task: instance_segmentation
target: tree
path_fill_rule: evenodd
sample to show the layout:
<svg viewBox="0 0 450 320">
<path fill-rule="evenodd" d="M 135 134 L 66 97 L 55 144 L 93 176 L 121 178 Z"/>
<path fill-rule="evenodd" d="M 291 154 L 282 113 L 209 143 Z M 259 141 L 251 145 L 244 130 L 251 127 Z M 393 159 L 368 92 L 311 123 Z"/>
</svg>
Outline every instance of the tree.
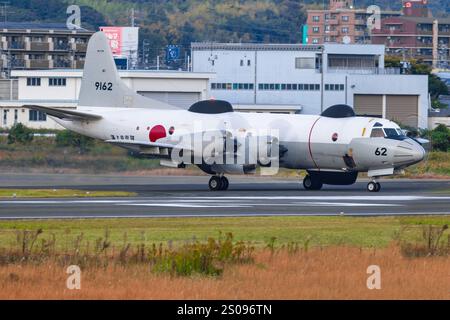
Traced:
<svg viewBox="0 0 450 320">
<path fill-rule="evenodd" d="M 393 56 L 387 55 L 385 57 L 385 68 L 401 68 L 401 58 L 397 56 Z"/>
<path fill-rule="evenodd" d="M 27 143 L 32 141 L 34 136 L 32 130 L 28 128 L 21 123 L 16 123 L 10 130 L 8 136 L 8 144 L 12 144 L 17 142 L 20 143 Z"/>
<path fill-rule="evenodd" d="M 430 75 L 429 76 L 429 91 L 431 96 L 433 100 L 437 100 L 438 99 L 440 95 L 448 95 L 449 91 L 448 87 L 445 82 L 444 82 L 437 76 L 433 74 L 432 74 Z"/>
<path fill-rule="evenodd" d="M 57 146 L 62 147 L 72 147 L 77 148 L 80 154 L 83 154 L 89 151 L 89 148 L 93 145 L 94 139 L 89 137 L 84 136 L 74 132 L 67 130 L 63 130 L 58 132 L 56 136 L 56 142 Z"/>
<path fill-rule="evenodd" d="M 437 104 L 436 100 L 438 100 L 440 95 L 449 95 L 449 90 L 445 82 L 442 81 L 439 77 L 432 73 L 432 67 L 424 63 L 420 60 L 411 60 L 411 65 L 410 72 L 411 74 L 428 75 L 429 92 L 434 105 L 438 105 Z"/>
<path fill-rule="evenodd" d="M 433 151 L 434 150 L 436 150 L 446 152 L 450 149 L 450 129 L 445 126 L 446 125 L 440 124 L 435 128 L 435 129 L 430 132 L 430 138 Z"/>
<path fill-rule="evenodd" d="M 429 77 L 429 92 L 433 100 L 434 99 L 438 99 L 440 95 L 444 95 L 449 93 L 447 85 L 437 76 L 432 73 L 432 69 L 429 65 L 424 63 L 420 60 L 411 60 L 411 67 L 410 72 L 411 74 L 428 75 Z"/>
</svg>

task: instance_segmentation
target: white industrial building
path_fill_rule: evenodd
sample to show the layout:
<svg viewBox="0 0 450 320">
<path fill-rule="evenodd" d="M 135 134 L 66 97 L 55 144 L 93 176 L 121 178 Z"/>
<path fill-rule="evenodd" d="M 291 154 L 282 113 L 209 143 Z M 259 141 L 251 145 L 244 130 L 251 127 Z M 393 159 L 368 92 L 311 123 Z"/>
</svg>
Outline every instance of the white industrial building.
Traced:
<svg viewBox="0 0 450 320">
<path fill-rule="evenodd" d="M 235 109 L 243 111 L 261 111 L 310 114 L 319 114 L 329 106 L 337 104 L 347 104 L 354 107 L 357 114 L 361 115 L 382 116 L 409 125 L 427 128 L 427 115 L 429 107 L 428 80 L 426 75 L 402 75 L 398 69 L 386 69 L 384 65 L 385 45 L 353 45 L 335 44 L 313 45 L 289 44 L 245 44 L 193 43 L 191 47 L 192 51 L 193 72 L 202 72 L 215 73 L 216 77 L 210 84 L 210 93 L 213 98 L 226 100 L 232 103 Z"/>
<path fill-rule="evenodd" d="M 16 70 L 11 72 L 14 80 L 2 81 L 1 86 L 2 100 L 0 100 L 0 111 L 1 117 L 0 128 L 8 128 L 18 122 L 22 123 L 31 128 L 62 129 L 59 125 L 44 114 L 20 107 L 31 104 L 53 107 L 76 108 L 82 77 L 82 70 Z M 214 75 L 209 73 L 203 73 L 172 71 L 133 71 L 119 71 L 120 76 L 129 87 L 141 94 L 160 101 L 183 108 L 187 108 L 197 101 L 207 99 L 209 95 L 208 88 L 210 80 Z"/>
</svg>

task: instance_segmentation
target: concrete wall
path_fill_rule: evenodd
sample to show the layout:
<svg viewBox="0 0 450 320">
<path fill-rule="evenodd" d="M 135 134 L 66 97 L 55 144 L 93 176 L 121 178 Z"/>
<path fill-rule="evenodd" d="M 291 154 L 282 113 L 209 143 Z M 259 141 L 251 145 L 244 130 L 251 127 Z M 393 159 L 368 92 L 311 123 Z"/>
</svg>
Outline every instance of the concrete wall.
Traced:
<svg viewBox="0 0 450 320">
<path fill-rule="evenodd" d="M 77 100 L 79 92 L 81 80 L 78 78 L 67 78 L 63 76 L 59 76 L 59 78 L 66 78 L 66 86 L 49 86 L 49 77 L 41 77 L 41 86 L 27 86 L 27 77 L 20 77 L 18 80 L 18 100 L 46 100 L 50 99 L 55 100 Z M 34 75 L 30 71 L 30 76 Z"/>
<path fill-rule="evenodd" d="M 428 126 L 430 130 L 435 129 L 439 124 L 443 124 L 450 128 L 450 117 L 429 117 L 428 120 Z"/>
<path fill-rule="evenodd" d="M 29 121 L 29 115 L 30 109 L 21 108 L 18 104 L 13 104 L 10 106 L 0 106 L 0 128 L 9 128 L 16 123 L 15 118 L 15 112 L 17 111 L 18 118 L 16 122 L 25 124 L 27 127 L 35 129 L 64 129 L 54 121 L 48 117 L 47 117 L 46 121 Z M 7 113 L 7 120 L 5 125 L 4 121 L 4 114 L 5 110 Z"/>
<path fill-rule="evenodd" d="M 75 76 L 70 75 L 70 77 L 64 76 L 64 73 L 56 73 L 57 77 L 67 79 L 66 86 L 56 87 L 49 86 L 49 78 L 53 76 L 38 73 L 28 72 L 29 77 L 37 76 L 41 78 L 41 86 L 27 86 L 27 77 L 23 76 L 19 77 L 18 84 L 19 91 L 18 100 L 77 100 L 80 90 L 82 73 L 80 72 Z M 208 86 L 209 78 L 176 78 L 176 76 L 170 77 L 136 77 L 128 75 L 122 75 L 122 78 L 127 85 L 135 91 L 189 92 L 199 92 L 205 100 L 208 95 Z"/>
</svg>

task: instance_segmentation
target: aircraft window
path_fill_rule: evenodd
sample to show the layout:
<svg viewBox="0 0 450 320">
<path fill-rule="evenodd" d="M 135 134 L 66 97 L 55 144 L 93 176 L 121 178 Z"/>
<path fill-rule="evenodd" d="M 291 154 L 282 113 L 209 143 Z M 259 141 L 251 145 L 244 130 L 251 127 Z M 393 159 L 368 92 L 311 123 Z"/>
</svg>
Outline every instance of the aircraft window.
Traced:
<svg viewBox="0 0 450 320">
<path fill-rule="evenodd" d="M 382 127 L 382 124 L 378 122 L 377 121 L 374 125 L 374 127 Z"/>
<path fill-rule="evenodd" d="M 402 134 L 404 133 L 399 133 L 399 130 L 394 128 L 385 128 L 384 130 L 386 134 L 386 137 L 390 139 L 403 139 L 406 137 Z"/>
<path fill-rule="evenodd" d="M 383 137 L 384 139 L 385 135 L 382 129 L 380 128 L 374 128 L 371 133 L 371 136 L 369 137 Z"/>
</svg>

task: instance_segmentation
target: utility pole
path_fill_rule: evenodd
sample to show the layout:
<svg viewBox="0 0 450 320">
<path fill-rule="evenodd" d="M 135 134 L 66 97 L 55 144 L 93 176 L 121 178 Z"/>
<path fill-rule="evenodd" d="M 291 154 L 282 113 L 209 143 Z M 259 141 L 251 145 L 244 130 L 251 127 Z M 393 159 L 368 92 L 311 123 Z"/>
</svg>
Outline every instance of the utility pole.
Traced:
<svg viewBox="0 0 450 320">
<path fill-rule="evenodd" d="M 135 27 L 135 9 L 133 8 L 131 8 L 131 27 Z"/>
<path fill-rule="evenodd" d="M 148 62 L 149 56 L 149 50 L 148 50 L 150 43 L 147 39 L 144 39 L 142 43 L 141 62 L 142 66 L 140 66 L 144 69 L 148 69 L 148 65 L 149 61 Z"/>
</svg>

